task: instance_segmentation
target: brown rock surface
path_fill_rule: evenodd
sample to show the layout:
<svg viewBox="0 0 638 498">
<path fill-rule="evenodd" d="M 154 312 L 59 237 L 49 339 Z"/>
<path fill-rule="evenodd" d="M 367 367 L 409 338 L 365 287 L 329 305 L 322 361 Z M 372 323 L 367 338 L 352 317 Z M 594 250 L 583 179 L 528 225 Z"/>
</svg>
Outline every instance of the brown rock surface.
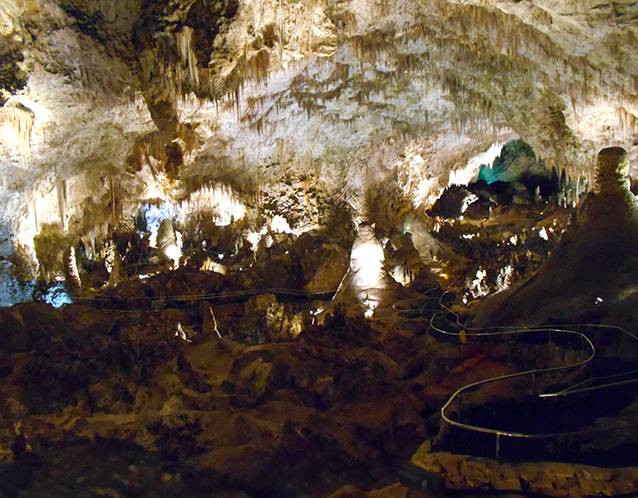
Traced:
<svg viewBox="0 0 638 498">
<path fill-rule="evenodd" d="M 45 458 L 45 464 L 57 472 L 68 452 L 99 452 L 100 440 L 121 441 L 152 457 L 150 465 L 157 470 L 172 465 L 183 466 L 190 473 L 220 472 L 233 489 L 242 489 L 257 496 L 293 496 L 297 489 L 315 497 L 327 496 L 350 484 L 361 490 L 379 489 L 373 496 L 405 496 L 405 487 L 382 489 L 396 481 L 393 474 L 427 435 L 426 431 L 437 429 L 423 421 L 447 393 L 427 396 L 422 388 L 428 381 L 424 371 L 411 365 L 407 374 L 408 360 L 415 349 L 421 350 L 431 366 L 441 361 L 435 354 L 437 343 L 425 335 L 380 334 L 365 319 L 337 314 L 321 326 L 308 326 L 299 337 L 252 345 L 237 343 L 228 337 L 233 315 L 243 303 L 215 304 L 222 339 L 213 334 L 200 334 L 202 319 L 200 307 L 187 307 L 120 311 L 70 305 L 61 310 L 39 305 L 12 308 L 15 335 L 33 331 L 28 355 L 11 348 L 3 350 L 5 376 L 0 381 L 0 447 L 5 465 L 18 465 L 11 448 L 18 433 L 35 458 Z M 468 359 L 460 349 L 449 350 L 445 363 L 455 366 Z M 35 475 L 18 485 L 20 489 L 39 489 L 44 481 Z M 176 335 L 176 323 L 201 338 L 188 342 Z M 99 489 L 125 490 L 110 477 L 103 476 Z M 175 471 L 166 472 L 167 486 L 176 486 Z M 0 464 L 0 484 L 6 474 Z M 37 323 L 47 335 L 39 336 Z M 62 476 L 58 485 L 68 486 Z M 129 464 L 141 467 L 137 459 Z M 132 484 L 137 478 L 125 477 Z"/>
<path fill-rule="evenodd" d="M 428 471 L 441 474 L 446 479 L 446 488 L 465 491 L 479 490 L 484 491 L 530 491 L 544 496 L 580 498 L 586 496 L 593 497 L 616 496 L 638 492 L 638 482 L 635 478 L 638 472 L 638 468 L 622 468 L 608 469 L 582 465 L 551 462 L 541 462 L 514 464 L 503 463 L 488 459 L 441 452 L 430 452 L 430 443 L 424 443 L 412 458 L 412 463 Z"/>
</svg>

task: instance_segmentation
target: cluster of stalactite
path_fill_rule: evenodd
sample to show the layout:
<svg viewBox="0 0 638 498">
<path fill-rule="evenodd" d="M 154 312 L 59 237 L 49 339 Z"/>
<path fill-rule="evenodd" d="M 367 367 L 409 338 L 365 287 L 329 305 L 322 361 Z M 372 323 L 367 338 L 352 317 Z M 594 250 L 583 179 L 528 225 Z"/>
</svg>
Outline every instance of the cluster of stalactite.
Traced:
<svg viewBox="0 0 638 498">
<path fill-rule="evenodd" d="M 32 111 L 23 105 L 16 102 L 10 102 L 0 108 L 0 127 L 4 129 L 2 134 L 3 138 L 6 138 L 20 156 L 25 167 L 28 166 L 31 146 L 31 139 L 34 123 L 34 115 Z"/>
</svg>

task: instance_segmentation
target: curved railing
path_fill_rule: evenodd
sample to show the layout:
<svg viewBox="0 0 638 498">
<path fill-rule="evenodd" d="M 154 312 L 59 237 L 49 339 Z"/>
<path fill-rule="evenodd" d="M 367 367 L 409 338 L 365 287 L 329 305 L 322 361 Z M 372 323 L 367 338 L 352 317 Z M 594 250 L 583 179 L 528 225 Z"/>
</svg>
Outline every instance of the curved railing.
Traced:
<svg viewBox="0 0 638 498">
<path fill-rule="evenodd" d="M 638 342 L 638 337 L 623 328 L 611 325 L 589 324 L 567 325 L 563 328 L 549 327 L 525 327 L 517 329 L 498 330 L 507 327 L 491 327 L 483 329 L 464 327 L 459 323 L 458 315 L 441 303 L 442 296 L 439 302 L 442 309 L 455 316 L 457 325 L 461 327 L 461 332 L 453 332 L 436 325 L 438 314 L 432 316 L 430 323 L 433 330 L 445 335 L 458 337 L 462 341 L 466 341 L 468 337 L 515 337 L 524 334 L 547 333 L 551 341 L 552 334 L 578 338 L 586 358 L 569 364 L 552 367 L 532 369 L 490 378 L 468 384 L 455 391 L 448 399 L 441 409 L 441 417 L 448 425 L 476 433 L 492 434 L 495 438 L 495 458 L 500 457 L 501 437 L 532 439 L 557 439 L 571 436 L 610 432 L 619 429 L 627 429 L 628 425 L 615 428 L 587 429 L 578 431 L 530 433 L 492 428 L 456 420 L 452 414 L 452 406 L 456 403 L 461 418 L 463 407 L 463 395 L 490 384 L 517 378 L 530 377 L 535 388 L 538 375 L 572 371 L 590 364 L 596 355 L 596 348 L 588 336 L 576 330 L 572 330 L 566 327 L 584 327 L 600 329 L 612 329 L 623 333 Z M 636 383 L 638 378 L 633 379 L 617 380 L 618 378 L 638 373 L 638 368 L 624 373 L 587 379 L 555 392 L 535 394 L 538 398 L 557 398 L 602 389 Z M 586 385 L 601 380 L 606 381 L 603 385 Z"/>
<path fill-rule="evenodd" d="M 440 312 L 441 305 L 439 304 L 437 308 L 428 308 L 411 306 L 410 303 L 417 303 L 434 291 L 436 291 L 440 288 L 438 284 L 434 284 L 433 286 L 420 293 L 415 297 L 396 301 L 392 306 L 393 312 L 393 317 L 397 319 L 413 321 L 423 319 L 423 314 L 427 311 L 434 313 Z M 414 316 L 406 317 L 405 313 L 421 314 L 419 316 Z"/>
<path fill-rule="evenodd" d="M 541 374 L 555 372 L 555 373 L 573 370 L 588 364 L 595 358 L 596 350 L 592 342 L 583 334 L 575 331 L 553 328 L 529 328 L 504 332 L 482 333 L 467 333 L 467 335 L 482 336 L 508 335 L 512 336 L 539 332 L 550 333 L 567 334 L 579 337 L 584 340 L 588 350 L 588 355 L 586 359 L 575 363 L 553 367 L 534 369 L 494 377 L 468 384 L 462 387 L 453 393 L 441 409 L 442 420 L 453 426 L 471 431 L 492 434 L 496 437 L 495 457 L 499 458 L 500 448 L 500 440 L 501 436 L 525 438 L 546 437 L 559 437 L 567 433 L 545 434 L 531 434 L 494 429 L 461 422 L 454 419 L 447 413 L 456 400 L 459 405 L 459 413 L 462 414 L 462 395 L 485 385 L 521 377 L 532 376 L 532 384 L 536 384 L 535 377 Z M 433 327 L 437 332 L 448 333 L 437 327 Z"/>
<path fill-rule="evenodd" d="M 209 300 L 227 299 L 265 294 L 270 294 L 292 296 L 310 299 L 328 298 L 335 294 L 336 290 L 330 290 L 308 291 L 296 289 L 276 288 L 268 288 L 266 289 L 258 289 L 231 291 L 224 291 L 212 293 L 190 294 L 159 296 L 136 296 L 127 300 L 133 303 L 151 303 L 156 302 L 179 301 L 187 302 Z M 109 296 L 98 295 L 94 296 L 72 296 L 73 302 L 82 302 L 100 304 L 117 304 L 126 300 L 121 299 L 117 296 Z"/>
</svg>

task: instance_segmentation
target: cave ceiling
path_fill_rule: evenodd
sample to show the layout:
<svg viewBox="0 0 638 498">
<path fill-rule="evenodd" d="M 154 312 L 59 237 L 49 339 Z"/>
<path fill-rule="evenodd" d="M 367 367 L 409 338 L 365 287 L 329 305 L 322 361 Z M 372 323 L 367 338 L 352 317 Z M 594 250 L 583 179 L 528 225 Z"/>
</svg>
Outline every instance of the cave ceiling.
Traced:
<svg viewBox="0 0 638 498">
<path fill-rule="evenodd" d="M 638 3 L 631 0 L 438 0 L 419 2 L 400 0 L 271 0 L 4 0 L 0 8 L 0 157 L 3 236 L 8 240 L 31 213 L 36 226 L 61 220 L 82 230 L 117 213 L 107 207 L 117 191 L 121 213 L 130 214 L 141 200 L 158 196 L 158 184 L 181 197 L 215 180 L 247 196 L 281 180 L 311 179 L 325 194 L 345 196 L 355 206 L 369 189 L 389 179 L 397 183 L 415 207 L 433 202 L 440 189 L 448 185 L 451 170 L 464 170 L 470 158 L 512 138 L 523 137 L 549 165 L 572 176 L 591 179 L 595 154 L 603 146 L 622 145 L 635 162 L 638 140 Z"/>
</svg>

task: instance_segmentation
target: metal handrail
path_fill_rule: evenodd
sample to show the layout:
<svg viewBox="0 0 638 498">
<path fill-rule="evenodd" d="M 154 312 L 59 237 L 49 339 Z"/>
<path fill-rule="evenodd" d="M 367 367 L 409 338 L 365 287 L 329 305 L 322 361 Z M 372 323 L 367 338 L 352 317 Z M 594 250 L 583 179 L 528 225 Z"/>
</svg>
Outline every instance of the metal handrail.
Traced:
<svg viewBox="0 0 638 498">
<path fill-rule="evenodd" d="M 192 300 L 221 299 L 229 297 L 237 297 L 271 293 L 274 294 L 282 294 L 306 297 L 310 298 L 314 296 L 334 294 L 336 290 L 305 291 L 297 289 L 271 288 L 266 289 L 256 289 L 236 291 L 225 291 L 216 293 L 196 294 L 191 294 L 156 297 L 144 296 L 131 298 L 135 301 L 146 301 L 151 302 L 156 301 L 179 300 Z M 117 299 L 117 296 L 110 297 L 102 296 L 96 296 L 92 297 L 86 296 L 72 296 L 73 301 L 113 302 L 113 299 Z"/>
<path fill-rule="evenodd" d="M 463 393 L 483 385 L 513 378 L 552 372 L 572 370 L 593 362 L 596 352 L 596 348 L 590 339 L 583 333 L 563 328 L 545 327 L 524 327 L 512 330 L 507 327 L 489 327 L 489 329 L 508 329 L 494 332 L 472 332 L 478 330 L 487 330 L 463 326 L 459 321 L 458 315 L 441 302 L 443 297 L 449 291 L 445 291 L 439 298 L 439 307 L 456 316 L 456 324 L 462 327 L 466 336 L 481 337 L 515 335 L 540 332 L 567 334 L 580 337 L 585 345 L 589 355 L 586 359 L 573 364 L 556 367 L 528 370 L 486 379 L 465 385 L 453 393 L 441 409 L 441 416 L 444 421 L 453 426 L 475 432 L 492 434 L 496 435 L 496 456 L 499 456 L 500 437 L 535 438 L 557 438 L 571 435 L 607 432 L 614 430 L 609 428 L 557 433 L 530 434 L 489 428 L 455 421 L 446 413 L 455 400 L 461 397 Z M 334 294 L 337 290 L 313 291 L 294 289 L 268 288 L 212 293 L 157 297 L 135 297 L 135 301 L 200 300 L 246 296 L 270 293 L 309 297 L 321 295 Z M 554 393 L 538 394 L 539 398 L 563 396 L 620 385 L 638 382 L 638 379 L 578 389 L 574 388 L 593 379 L 591 379 Z M 620 327 L 611 325 L 589 324 L 572 324 L 565 327 L 577 326 L 582 327 L 611 328 L 623 332 L 638 341 L 637 336 Z M 410 309 L 397 309 L 397 304 L 417 301 L 440 287 L 436 285 L 414 298 L 397 301 L 392 308 L 397 312 L 404 312 Z M 94 297 L 74 296 L 73 301 L 104 302 L 113 302 L 114 297 Z M 459 337 L 461 333 L 448 331 L 436 326 L 434 322 L 438 315 L 433 315 L 429 322 L 432 329 L 442 334 Z M 632 372 L 626 373 L 604 377 L 609 378 L 622 376 Z M 621 427 L 626 429 L 629 425 Z"/>
<path fill-rule="evenodd" d="M 556 438 L 574 435 L 593 434 L 628 428 L 631 424 L 615 428 L 590 429 L 557 433 L 532 434 L 494 429 L 460 422 L 452 419 L 446 412 L 457 398 L 461 400 L 463 393 L 482 385 L 512 378 L 545 373 L 572 370 L 592 362 L 596 353 L 596 348 L 590 339 L 583 333 L 569 329 L 549 327 L 525 327 L 512 330 L 507 327 L 488 327 L 492 329 L 510 329 L 496 332 L 470 332 L 474 330 L 486 330 L 469 327 L 463 327 L 457 314 L 441 303 L 442 295 L 439 301 L 441 307 L 456 317 L 456 324 L 462 327 L 463 335 L 480 337 L 493 336 L 512 335 L 530 332 L 553 332 L 570 334 L 580 336 L 589 349 L 589 358 L 573 364 L 541 369 L 534 369 L 482 380 L 464 386 L 453 393 L 441 409 L 441 416 L 444 421 L 453 426 L 475 432 L 491 434 L 496 435 L 496 458 L 498 458 L 500 450 L 500 436 L 508 437 L 534 439 L 549 438 Z M 563 396 L 638 382 L 638 379 L 633 379 L 578 389 L 573 389 L 577 386 L 596 379 L 591 379 L 554 393 L 539 394 L 538 398 L 546 398 Z M 621 327 L 611 325 L 589 324 L 570 324 L 565 327 L 590 327 L 615 329 L 624 333 L 638 341 L 638 337 Z M 438 315 L 433 315 L 430 321 L 432 329 L 445 335 L 461 336 L 461 332 L 453 332 L 442 329 L 433 324 Z M 602 377 L 598 379 L 619 377 L 637 372 L 638 370 L 615 375 Z"/>
<path fill-rule="evenodd" d="M 412 298 L 404 299 L 396 301 L 392 306 L 393 310 L 399 312 L 408 311 L 415 308 L 406 308 L 402 309 L 397 307 L 400 303 L 405 303 L 414 302 L 419 300 L 423 297 L 434 291 L 439 289 L 439 285 L 435 283 L 432 287 L 421 293 L 417 296 Z"/>
<path fill-rule="evenodd" d="M 466 385 L 462 387 L 452 394 L 441 410 L 441 416 L 447 423 L 461 428 L 478 432 L 488 433 L 505 436 L 531 438 L 540 437 L 549 437 L 563 435 L 562 433 L 552 434 L 530 434 L 504 431 L 458 422 L 450 418 L 446 413 L 447 410 L 452 404 L 463 392 L 468 391 L 478 386 L 513 378 L 543 373 L 565 371 L 575 369 L 591 362 L 595 356 L 596 350 L 592 342 L 584 334 L 574 331 L 552 328 L 532 328 L 521 330 L 476 334 L 471 333 L 466 335 L 481 335 L 479 336 L 497 335 L 520 334 L 530 332 L 553 332 L 570 334 L 583 337 L 590 350 L 588 358 L 577 363 L 555 367 L 540 369 L 535 369 L 489 378 Z M 452 335 L 460 335 L 443 331 L 437 327 L 433 327 L 436 331 Z"/>
</svg>

